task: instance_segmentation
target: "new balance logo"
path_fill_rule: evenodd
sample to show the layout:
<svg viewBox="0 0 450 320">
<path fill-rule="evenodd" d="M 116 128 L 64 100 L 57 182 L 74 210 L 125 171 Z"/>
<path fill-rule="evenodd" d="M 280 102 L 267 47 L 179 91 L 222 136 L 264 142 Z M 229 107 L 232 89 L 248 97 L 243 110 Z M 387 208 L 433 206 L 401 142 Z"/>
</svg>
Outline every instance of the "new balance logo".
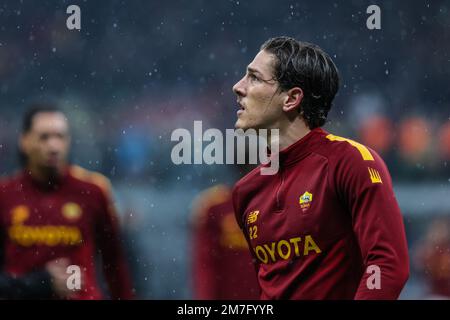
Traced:
<svg viewBox="0 0 450 320">
<path fill-rule="evenodd" d="M 382 180 L 380 175 L 378 171 L 372 168 L 368 167 L 368 169 L 371 181 L 373 182 L 371 183 L 382 183 Z"/>
<path fill-rule="evenodd" d="M 247 222 L 249 223 L 247 224 L 251 224 L 256 222 L 259 214 L 259 210 L 255 210 L 257 211 L 253 211 L 249 213 Z"/>
</svg>

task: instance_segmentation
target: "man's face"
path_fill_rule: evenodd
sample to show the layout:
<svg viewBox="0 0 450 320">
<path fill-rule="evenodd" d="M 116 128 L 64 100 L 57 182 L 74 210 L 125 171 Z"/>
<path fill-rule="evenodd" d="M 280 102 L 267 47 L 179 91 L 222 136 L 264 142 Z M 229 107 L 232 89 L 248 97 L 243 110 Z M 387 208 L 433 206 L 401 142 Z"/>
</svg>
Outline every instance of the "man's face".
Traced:
<svg viewBox="0 0 450 320">
<path fill-rule="evenodd" d="M 233 86 L 233 90 L 237 97 L 238 106 L 236 128 L 245 130 L 249 128 L 258 129 L 266 129 L 279 128 L 279 122 L 283 114 L 282 107 L 282 95 L 278 89 L 278 83 L 274 78 L 274 55 L 263 50 L 259 52 L 248 66 L 245 76 Z"/>
<path fill-rule="evenodd" d="M 65 164 L 67 156 L 69 150 L 70 140 L 67 121 L 64 115 L 59 112 L 40 112 L 35 115 L 32 121 L 32 125 L 30 130 L 21 137 L 21 148 L 27 157 L 28 163 L 38 168 L 54 170 L 60 168 Z"/>
</svg>

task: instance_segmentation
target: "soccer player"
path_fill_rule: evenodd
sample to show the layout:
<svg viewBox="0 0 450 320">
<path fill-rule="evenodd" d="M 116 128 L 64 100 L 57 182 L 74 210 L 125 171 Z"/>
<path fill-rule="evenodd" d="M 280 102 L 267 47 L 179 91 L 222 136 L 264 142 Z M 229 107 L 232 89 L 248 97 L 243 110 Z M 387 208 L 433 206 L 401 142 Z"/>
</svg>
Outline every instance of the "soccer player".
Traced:
<svg viewBox="0 0 450 320">
<path fill-rule="evenodd" d="M 68 122 L 63 112 L 51 106 L 35 106 L 25 115 L 19 144 L 24 160 L 24 170 L 12 177 L 0 182 L 0 250 L 3 256 L 1 268 L 6 287 L 15 285 L 11 278 L 22 284 L 24 292 L 13 294 L 5 294 L 6 298 L 11 297 L 28 297 L 41 298 L 92 299 L 104 298 L 97 279 L 96 269 L 97 253 L 101 257 L 104 275 L 109 286 L 111 299 L 127 299 L 132 297 L 132 289 L 121 245 L 118 222 L 111 195 L 110 183 L 104 176 L 69 164 L 67 158 L 70 142 Z M 81 288 L 64 288 L 61 268 L 71 265 L 79 266 Z M 57 279 L 50 283 L 36 279 Z M 76 285 L 78 281 L 74 278 L 72 284 Z M 41 274 L 47 272 L 47 277 Z M 11 289 L 18 291 L 17 287 Z"/>
<path fill-rule="evenodd" d="M 450 299 L 450 220 L 446 217 L 440 217 L 434 219 L 428 226 L 422 239 L 418 241 L 419 245 L 414 250 L 415 254 L 414 259 L 415 265 L 425 281 L 427 289 L 423 299 L 433 299 L 437 300 L 446 299 Z"/>
<path fill-rule="evenodd" d="M 318 46 L 286 37 L 278 37 L 266 41 L 247 69 L 245 76 L 233 87 L 238 105 L 236 128 L 247 129 L 279 129 L 278 141 L 280 153 L 270 155 L 279 157 L 279 171 L 273 175 L 260 175 L 261 165 L 239 181 L 233 191 L 233 202 L 238 223 L 243 230 L 255 259 L 262 299 L 397 299 L 409 275 L 408 253 L 403 221 L 393 190 L 390 175 L 383 161 L 376 152 L 354 141 L 331 134 L 322 129 L 339 85 L 338 71 L 331 58 Z"/>
<path fill-rule="evenodd" d="M 224 184 L 220 184 L 203 191 L 195 200 L 193 208 L 193 263 L 193 286 L 195 299 L 212 300 L 229 300 L 233 299 L 244 300 L 256 300 L 259 296 L 259 287 L 248 245 L 236 221 L 231 196 L 231 188 Z"/>
</svg>

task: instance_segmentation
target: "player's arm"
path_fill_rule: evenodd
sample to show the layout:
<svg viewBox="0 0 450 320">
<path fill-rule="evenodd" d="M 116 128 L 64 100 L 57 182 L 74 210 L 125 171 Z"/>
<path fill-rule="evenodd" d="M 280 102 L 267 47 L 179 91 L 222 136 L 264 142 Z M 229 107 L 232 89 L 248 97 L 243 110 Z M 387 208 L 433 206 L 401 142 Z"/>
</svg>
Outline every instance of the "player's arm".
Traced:
<svg viewBox="0 0 450 320">
<path fill-rule="evenodd" d="M 256 256 L 254 250 L 252 250 L 251 239 L 250 241 L 249 235 L 246 231 L 246 225 L 244 219 L 244 210 L 242 210 L 241 205 L 242 201 L 241 197 L 241 193 L 239 191 L 239 182 L 234 187 L 232 193 L 232 199 L 236 220 L 240 228 L 241 229 L 248 244 L 253 263 L 255 274 L 258 278 L 259 270 L 259 265 L 260 267 L 259 260 Z"/>
<path fill-rule="evenodd" d="M 111 187 L 109 182 L 106 178 L 101 177 L 98 183 L 101 187 L 102 191 L 100 201 L 102 208 L 96 223 L 97 239 L 98 249 L 102 258 L 102 265 L 104 274 L 109 287 L 112 299 L 133 299 L 133 293 L 129 273 L 123 249 L 122 238 L 118 218 L 112 196 Z"/>
<path fill-rule="evenodd" d="M 405 231 L 402 217 L 392 186 L 391 178 L 387 168 L 382 159 L 374 152 L 369 150 L 362 145 L 358 145 L 357 151 L 346 154 L 335 172 L 338 183 L 337 188 L 351 212 L 353 230 L 360 248 L 365 270 L 354 299 L 397 299 L 409 276 L 409 263 Z M 380 276 L 379 288 L 377 288 L 376 276 Z"/>
<path fill-rule="evenodd" d="M 201 194 L 196 200 L 193 206 L 192 220 L 193 232 L 193 242 L 192 246 L 193 258 L 193 286 L 195 299 L 210 300 L 217 299 L 218 290 L 220 290 L 220 284 L 216 274 L 218 259 L 216 251 L 218 248 L 217 226 L 214 219 L 210 219 L 212 214 L 210 200 L 206 194 Z"/>
</svg>

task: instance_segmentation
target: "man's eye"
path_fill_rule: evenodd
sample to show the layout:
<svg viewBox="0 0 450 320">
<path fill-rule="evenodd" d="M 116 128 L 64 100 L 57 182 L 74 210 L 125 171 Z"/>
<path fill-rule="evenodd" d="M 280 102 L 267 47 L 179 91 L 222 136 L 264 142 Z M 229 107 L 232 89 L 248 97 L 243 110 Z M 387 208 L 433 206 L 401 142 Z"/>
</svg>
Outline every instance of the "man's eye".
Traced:
<svg viewBox="0 0 450 320">
<path fill-rule="evenodd" d="M 249 74 L 249 78 L 253 81 L 259 81 L 259 78 L 253 74 Z"/>
</svg>

